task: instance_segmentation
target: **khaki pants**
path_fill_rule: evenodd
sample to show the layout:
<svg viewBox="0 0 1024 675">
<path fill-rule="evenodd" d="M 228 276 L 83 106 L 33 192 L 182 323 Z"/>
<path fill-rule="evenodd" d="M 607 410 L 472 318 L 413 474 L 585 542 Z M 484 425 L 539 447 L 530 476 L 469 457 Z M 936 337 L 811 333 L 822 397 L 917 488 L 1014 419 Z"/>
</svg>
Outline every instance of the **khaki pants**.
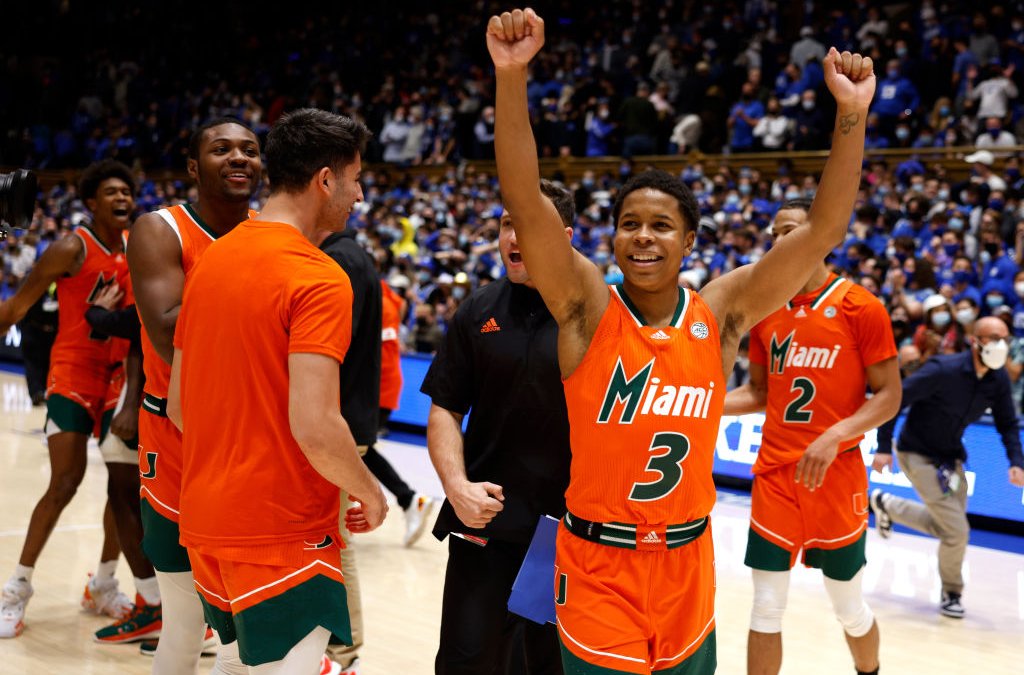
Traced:
<svg viewBox="0 0 1024 675">
<path fill-rule="evenodd" d="M 899 468 L 909 479 L 924 504 L 891 495 L 885 501 L 886 510 L 893 521 L 938 538 L 940 542 L 938 552 L 939 572 L 944 592 L 961 593 L 964 585 L 962 573 L 962 566 L 968 543 L 970 531 L 966 513 L 967 491 L 967 479 L 961 462 L 956 462 L 956 473 L 960 478 L 958 489 L 950 494 L 945 494 L 939 484 L 936 467 L 929 458 L 917 453 L 898 451 Z"/>
<path fill-rule="evenodd" d="M 363 627 L 361 607 L 361 596 L 356 563 L 356 556 L 353 544 L 352 533 L 345 527 L 345 513 L 349 506 L 348 493 L 341 491 L 340 523 L 340 532 L 345 543 L 345 548 L 341 551 L 342 571 L 344 578 L 351 625 L 352 645 L 329 645 L 326 653 L 335 661 L 345 667 L 349 666 L 358 656 L 358 652 L 363 643 Z M 368 446 L 358 446 L 357 449 L 361 458 L 367 451 Z"/>
</svg>

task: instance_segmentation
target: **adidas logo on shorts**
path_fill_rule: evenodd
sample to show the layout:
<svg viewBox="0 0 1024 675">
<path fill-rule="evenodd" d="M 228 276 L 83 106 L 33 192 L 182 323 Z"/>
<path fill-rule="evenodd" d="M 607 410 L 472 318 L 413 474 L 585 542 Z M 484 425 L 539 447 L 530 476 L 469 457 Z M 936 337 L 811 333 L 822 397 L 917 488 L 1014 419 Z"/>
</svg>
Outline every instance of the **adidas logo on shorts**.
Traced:
<svg viewBox="0 0 1024 675">
<path fill-rule="evenodd" d="M 648 544 L 658 544 L 662 542 L 655 531 L 650 531 L 641 541 L 641 543 Z"/>
</svg>

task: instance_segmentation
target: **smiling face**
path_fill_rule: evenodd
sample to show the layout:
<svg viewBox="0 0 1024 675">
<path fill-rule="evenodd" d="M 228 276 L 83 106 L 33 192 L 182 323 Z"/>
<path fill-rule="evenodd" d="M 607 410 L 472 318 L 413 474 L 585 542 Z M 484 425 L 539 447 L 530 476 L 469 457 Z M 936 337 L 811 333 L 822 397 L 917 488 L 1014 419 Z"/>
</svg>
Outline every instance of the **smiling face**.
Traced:
<svg viewBox="0 0 1024 675">
<path fill-rule="evenodd" d="M 628 194 L 623 200 L 613 241 L 616 260 L 628 284 L 649 292 L 675 287 L 682 260 L 692 251 L 695 239 L 694 224 L 687 223 L 680 209 L 679 203 L 675 197 L 654 188 L 640 188 Z"/>
<path fill-rule="evenodd" d="M 131 188 L 124 180 L 114 177 L 103 180 L 98 186 L 95 197 L 87 200 L 87 205 L 91 212 L 96 223 L 118 229 L 126 229 L 130 224 L 131 217 L 135 206 Z"/>
<path fill-rule="evenodd" d="M 231 201 L 248 201 L 257 188 L 262 175 L 262 167 L 259 144 L 254 133 L 241 125 L 227 123 L 209 128 L 203 133 L 197 158 L 187 160 L 188 171 L 202 194 Z"/>
</svg>

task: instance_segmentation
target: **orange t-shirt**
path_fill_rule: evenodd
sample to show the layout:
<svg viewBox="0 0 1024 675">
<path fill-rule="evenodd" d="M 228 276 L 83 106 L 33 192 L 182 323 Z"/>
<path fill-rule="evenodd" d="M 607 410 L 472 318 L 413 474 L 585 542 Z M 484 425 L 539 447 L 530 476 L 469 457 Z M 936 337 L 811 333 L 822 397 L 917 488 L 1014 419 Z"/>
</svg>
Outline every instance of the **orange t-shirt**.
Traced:
<svg viewBox="0 0 1024 675">
<path fill-rule="evenodd" d="M 809 444 L 835 423 L 854 414 L 865 401 L 867 367 L 896 356 L 897 352 L 888 314 L 881 302 L 862 287 L 832 274 L 823 286 L 807 294 L 798 296 L 756 325 L 751 331 L 749 353 L 750 361 L 766 367 L 767 401 L 762 443 L 753 470 L 755 474 L 798 461 Z M 840 450 L 858 445 L 863 436 L 843 440 Z"/>
<path fill-rule="evenodd" d="M 680 524 L 708 516 L 717 496 L 712 479 L 712 463 L 725 394 L 719 333 L 714 316 L 701 297 L 683 288 L 672 324 L 661 329 L 648 326 L 620 287 L 613 286 L 610 301 L 582 362 L 564 383 L 569 418 L 572 455 L 570 483 L 565 497 L 570 512 L 586 520 L 656 526 Z"/>
<path fill-rule="evenodd" d="M 186 279 L 197 262 L 208 246 L 219 236 L 203 222 L 191 204 L 186 204 L 160 209 L 155 213 L 161 217 L 178 237 L 181 247 L 181 267 Z M 143 366 L 146 379 L 145 389 L 150 395 L 160 398 L 166 398 L 168 389 L 171 367 L 158 354 L 149 337 L 147 331 L 143 329 L 142 334 Z M 249 211 L 250 218 L 255 216 L 257 212 Z"/>
<path fill-rule="evenodd" d="M 399 331 L 401 319 L 400 313 L 404 300 L 397 294 L 382 279 L 382 326 L 380 408 L 395 411 L 398 407 L 402 385 L 401 361 L 399 339 Z"/>
<path fill-rule="evenodd" d="M 111 366 L 116 367 L 127 354 L 128 341 L 95 333 L 86 320 L 85 315 L 94 297 L 104 288 L 114 282 L 124 291 L 125 297 L 120 304 L 126 306 L 132 303 L 131 284 L 123 244 L 126 235 L 122 234 L 122 247 L 112 252 L 88 226 L 80 226 L 72 232 L 82 240 L 85 250 L 85 259 L 79 271 L 72 276 L 62 276 L 57 281 L 57 296 L 59 311 L 58 330 L 51 354 L 51 366 L 67 366 L 84 376 L 89 373 L 97 378 L 101 391 L 107 388 Z"/>
<path fill-rule="evenodd" d="M 341 362 L 350 346 L 353 289 L 344 271 L 291 225 L 249 219 L 209 246 L 187 281 L 175 335 L 175 347 L 182 350 L 181 397 L 184 430 L 180 529 L 183 546 L 241 561 L 286 564 L 272 555 L 287 543 L 338 532 L 340 491 L 313 468 L 292 436 L 289 424 L 289 353 L 320 353 Z"/>
</svg>

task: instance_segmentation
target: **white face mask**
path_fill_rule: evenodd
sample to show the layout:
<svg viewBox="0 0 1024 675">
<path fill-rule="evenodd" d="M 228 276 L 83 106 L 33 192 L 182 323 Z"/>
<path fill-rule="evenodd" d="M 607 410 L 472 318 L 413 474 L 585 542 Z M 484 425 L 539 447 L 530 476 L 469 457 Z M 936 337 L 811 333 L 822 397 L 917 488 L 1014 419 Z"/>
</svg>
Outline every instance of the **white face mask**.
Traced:
<svg viewBox="0 0 1024 675">
<path fill-rule="evenodd" d="M 939 328 L 943 328 L 949 324 L 951 317 L 949 312 L 944 311 L 940 312 L 934 312 L 931 316 L 931 320 L 934 325 Z"/>
<path fill-rule="evenodd" d="M 1017 295 L 1024 298 L 1024 282 L 1019 282 L 1014 284 L 1014 289 Z"/>
<path fill-rule="evenodd" d="M 998 370 L 1004 366 L 1008 358 L 1009 347 L 1005 339 L 1001 339 L 982 346 L 979 353 L 982 363 L 991 370 Z"/>
<path fill-rule="evenodd" d="M 977 312 L 973 309 L 968 308 L 959 310 L 956 313 L 956 319 L 958 323 L 965 326 L 973 322 L 977 316 Z"/>
</svg>

